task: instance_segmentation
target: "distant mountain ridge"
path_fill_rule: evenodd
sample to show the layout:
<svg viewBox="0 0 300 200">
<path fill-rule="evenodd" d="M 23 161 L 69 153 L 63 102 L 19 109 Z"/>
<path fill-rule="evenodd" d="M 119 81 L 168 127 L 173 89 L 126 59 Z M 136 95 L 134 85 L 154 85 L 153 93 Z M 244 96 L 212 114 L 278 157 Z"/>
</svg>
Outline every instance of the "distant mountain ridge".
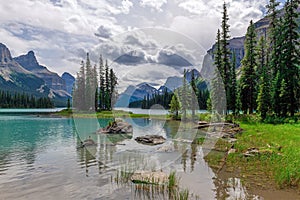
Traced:
<svg viewBox="0 0 300 200">
<path fill-rule="evenodd" d="M 128 86 L 126 90 L 121 94 L 120 95 L 115 106 L 116 107 L 127 107 L 131 102 L 143 100 L 145 96 L 146 97 L 149 96 L 149 98 L 152 98 L 152 95 L 156 94 L 162 94 L 166 89 L 169 93 L 180 87 L 183 85 L 183 77 L 173 76 L 172 77 L 168 77 L 164 85 L 160 86 L 160 88 L 158 89 L 145 82 L 139 84 L 135 86 L 132 85 Z M 195 69 L 191 69 L 193 70 L 187 70 L 186 75 L 186 79 L 189 84 L 191 81 L 192 73 L 194 73 L 196 79 L 201 77 L 200 72 Z"/>
<path fill-rule="evenodd" d="M 66 104 L 67 98 L 71 98 L 70 94 L 66 91 L 67 89 L 66 85 L 64 80 L 55 73 L 49 71 L 46 67 L 39 65 L 33 51 L 28 52 L 28 54 L 20 56 L 16 58 L 12 58 L 10 51 L 4 44 L 0 43 L 0 89 L 6 91 L 31 94 L 37 97 L 47 97 L 51 98 L 54 102 L 56 106 L 65 106 Z"/>
</svg>

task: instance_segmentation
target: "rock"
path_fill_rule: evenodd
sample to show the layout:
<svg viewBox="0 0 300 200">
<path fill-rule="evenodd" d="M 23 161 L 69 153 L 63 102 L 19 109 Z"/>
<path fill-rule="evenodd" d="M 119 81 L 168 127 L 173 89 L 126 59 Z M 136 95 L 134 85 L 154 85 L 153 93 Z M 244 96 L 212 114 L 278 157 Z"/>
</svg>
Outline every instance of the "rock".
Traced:
<svg viewBox="0 0 300 200">
<path fill-rule="evenodd" d="M 236 152 L 236 149 L 232 149 L 232 147 L 228 152 L 228 154 L 231 154 Z"/>
<path fill-rule="evenodd" d="M 99 130 L 98 132 L 102 133 L 117 134 L 121 134 L 132 133 L 133 131 L 133 127 L 129 123 L 122 121 L 118 121 L 120 120 L 116 121 L 112 122 L 113 123 L 104 128 Z"/>
<path fill-rule="evenodd" d="M 157 152 L 174 152 L 175 151 L 174 144 L 171 142 L 167 144 L 160 147 L 155 151 Z"/>
<path fill-rule="evenodd" d="M 158 135 L 145 135 L 147 136 L 143 136 L 135 138 L 135 140 L 139 143 L 141 143 L 147 145 L 155 145 L 162 144 L 167 140 L 163 137 Z"/>
<path fill-rule="evenodd" d="M 133 183 L 140 184 L 164 184 L 168 183 L 168 180 L 169 178 L 167 174 L 163 172 L 159 172 L 141 171 L 137 171 L 131 176 L 131 180 Z"/>
<path fill-rule="evenodd" d="M 244 153 L 242 154 L 246 157 L 252 157 L 259 154 L 260 152 L 258 148 L 250 148 Z"/>
<path fill-rule="evenodd" d="M 82 148 L 88 146 L 95 146 L 96 144 L 96 142 L 92 139 L 90 138 L 83 141 L 85 142 L 81 142 L 80 148 L 81 147 Z"/>
</svg>

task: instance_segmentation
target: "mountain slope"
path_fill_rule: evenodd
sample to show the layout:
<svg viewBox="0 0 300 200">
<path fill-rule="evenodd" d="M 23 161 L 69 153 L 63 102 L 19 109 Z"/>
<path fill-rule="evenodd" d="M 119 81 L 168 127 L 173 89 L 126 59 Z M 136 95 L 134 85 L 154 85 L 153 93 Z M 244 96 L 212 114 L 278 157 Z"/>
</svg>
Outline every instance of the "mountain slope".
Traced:
<svg viewBox="0 0 300 200">
<path fill-rule="evenodd" d="M 236 56 L 236 65 L 238 69 L 241 65 L 241 61 L 243 58 L 245 54 L 244 48 L 245 36 L 240 37 L 232 38 L 229 42 L 229 47 L 232 53 L 234 52 Z M 257 36 L 257 38 L 260 38 L 262 36 L 266 36 L 267 34 L 268 29 L 269 25 L 269 19 L 266 15 L 265 17 L 261 19 L 254 24 Z M 207 52 L 208 54 L 213 56 L 213 53 L 215 50 L 216 45 L 214 44 L 211 49 L 210 48 Z M 283 9 L 279 11 L 279 16 L 283 16 L 284 14 L 284 9 Z M 299 32 L 300 30 L 300 18 L 299 16 L 298 20 Z M 300 5 L 297 10 L 298 13 L 300 13 Z"/>
<path fill-rule="evenodd" d="M 70 94 L 72 94 L 73 84 L 74 86 L 75 79 L 72 75 L 66 72 L 64 73 L 63 73 L 61 78 L 65 81 L 66 87 L 66 91 Z"/>
<path fill-rule="evenodd" d="M 119 97 L 117 101 L 115 106 L 118 107 L 126 107 L 132 102 L 142 100 L 144 99 L 144 97 L 149 95 L 150 97 L 158 91 L 157 89 L 151 86 L 147 83 L 142 83 L 136 86 L 134 86 L 130 85 Z"/>
<path fill-rule="evenodd" d="M 39 64 L 37 60 L 33 51 L 29 51 L 26 55 L 22 55 L 15 58 L 13 59 L 16 61 L 24 68 L 29 71 L 33 73 L 40 78 L 43 79 L 48 87 L 54 90 L 67 90 L 65 81 L 57 74 L 48 70 L 47 68 Z"/>
<path fill-rule="evenodd" d="M 45 86 L 45 82 L 40 78 L 36 76 L 31 72 L 25 69 L 18 63 L 12 58 L 9 50 L 4 44 L 0 43 L 0 81 L 1 89 L 4 90 L 16 92 L 24 92 L 36 95 L 37 96 L 47 96 L 49 91 L 49 88 Z"/>
</svg>

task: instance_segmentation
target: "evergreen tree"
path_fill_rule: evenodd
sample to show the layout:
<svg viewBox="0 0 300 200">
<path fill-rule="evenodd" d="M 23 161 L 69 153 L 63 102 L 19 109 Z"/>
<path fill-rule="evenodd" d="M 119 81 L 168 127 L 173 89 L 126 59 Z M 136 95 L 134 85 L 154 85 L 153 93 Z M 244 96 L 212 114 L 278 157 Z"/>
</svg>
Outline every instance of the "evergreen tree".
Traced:
<svg viewBox="0 0 300 200">
<path fill-rule="evenodd" d="M 236 114 L 237 110 L 237 89 L 236 72 L 236 55 L 234 51 L 233 53 L 233 58 L 230 70 L 230 87 L 229 99 L 229 108 L 232 110 L 233 114 Z"/>
<path fill-rule="evenodd" d="M 257 58 L 258 58 L 257 64 L 258 62 L 257 71 L 257 77 L 260 77 L 258 81 L 259 85 L 257 100 L 257 110 L 263 120 L 266 118 L 267 114 L 270 110 L 271 105 L 270 100 L 271 100 L 270 81 L 270 73 L 267 62 L 266 55 L 267 55 L 266 48 L 266 40 L 262 36 L 259 41 L 257 50 L 258 54 Z"/>
<path fill-rule="evenodd" d="M 101 110 L 105 109 L 104 105 L 105 103 L 103 102 L 105 102 L 104 98 L 105 94 L 105 84 L 104 71 L 104 67 L 102 55 L 100 55 L 99 62 L 99 80 L 100 84 L 99 91 L 99 104 L 100 110 Z"/>
<path fill-rule="evenodd" d="M 182 87 L 180 91 L 180 95 L 181 111 L 183 116 L 182 119 L 185 120 L 187 119 L 187 112 L 189 105 L 188 98 L 189 100 L 188 95 L 188 87 L 186 78 L 186 74 L 187 72 L 185 68 L 184 70 L 183 83 Z"/>
<path fill-rule="evenodd" d="M 70 110 L 71 105 L 70 104 L 70 99 L 68 97 L 67 104 L 67 110 Z"/>
<path fill-rule="evenodd" d="M 286 82 L 286 93 L 287 97 L 282 99 L 283 100 L 282 104 L 287 105 L 287 107 L 284 106 L 282 109 L 282 113 L 287 113 L 283 110 L 287 108 L 289 113 L 292 117 L 298 109 L 299 91 L 300 86 L 299 83 L 299 68 L 300 64 L 299 55 L 300 57 L 299 50 L 299 38 L 298 25 L 296 20 L 298 19 L 298 14 L 297 10 L 299 6 L 299 0 L 287 0 L 285 7 L 285 11 L 283 27 L 283 35 L 284 41 L 282 47 L 281 56 L 282 54 L 282 59 L 280 63 L 280 72 L 282 76 L 282 82 Z"/>
<path fill-rule="evenodd" d="M 195 114 L 196 110 L 198 110 L 197 107 L 197 98 L 196 94 L 198 94 L 197 88 L 196 85 L 196 81 L 195 77 L 194 70 L 190 71 L 192 72 L 191 77 L 191 84 L 190 82 L 191 88 L 191 103 L 192 119 L 194 120 L 196 119 Z"/>
<path fill-rule="evenodd" d="M 268 5 L 266 6 L 267 10 L 267 12 L 269 20 L 268 35 L 268 45 L 269 47 L 268 52 L 269 56 L 271 53 L 277 53 L 273 51 L 276 49 L 272 48 L 276 45 L 277 41 L 277 37 L 276 28 L 278 24 L 278 12 L 277 7 L 279 6 L 279 2 L 278 2 L 275 0 L 270 0 Z"/>
<path fill-rule="evenodd" d="M 221 43 L 221 39 L 220 30 L 218 29 L 217 33 L 216 42 L 216 46 L 214 54 L 214 63 L 216 67 L 219 71 L 219 72 L 223 78 L 224 72 L 222 66 L 222 56 Z"/>
<path fill-rule="evenodd" d="M 251 21 L 247 31 L 245 43 L 245 55 L 242 61 L 242 74 L 240 80 L 241 93 L 240 95 L 242 107 L 242 111 L 243 110 L 245 114 L 248 111 L 251 115 L 256 107 L 256 77 L 255 70 L 257 66 L 256 53 L 256 36 L 255 29 L 252 19 Z"/>
<path fill-rule="evenodd" d="M 110 110 L 111 108 L 111 96 L 110 85 L 111 87 L 109 78 L 110 77 L 109 72 L 110 72 L 107 60 L 106 59 L 105 66 L 105 99 L 104 97 L 105 101 L 105 108 L 106 110 Z"/>
<path fill-rule="evenodd" d="M 232 86 L 231 73 L 231 68 L 230 57 L 231 53 L 229 47 L 228 48 L 230 36 L 229 33 L 229 27 L 230 27 L 228 23 L 229 19 L 227 11 L 227 7 L 225 2 L 224 1 L 223 8 L 223 12 L 221 28 L 222 28 L 221 37 L 220 44 L 221 42 L 222 61 L 221 65 L 221 69 L 219 68 L 220 73 L 224 83 L 226 95 L 227 105 L 227 109 L 232 109 L 230 106 L 231 99 L 230 95 L 233 85 Z M 231 97 L 234 98 L 236 97 Z"/>
<path fill-rule="evenodd" d="M 98 109 L 98 84 L 97 69 L 97 65 L 94 65 L 92 77 L 92 91 L 94 95 L 93 97 L 94 101 L 94 109 L 97 113 Z"/>
<path fill-rule="evenodd" d="M 217 32 L 216 43 L 216 50 L 214 53 L 214 63 L 216 68 L 214 72 L 214 76 L 211 83 L 211 89 L 210 96 L 209 96 L 207 104 L 208 104 L 208 109 L 214 112 L 219 114 L 223 114 L 224 110 L 218 105 L 222 105 L 222 101 L 226 102 L 226 92 L 224 96 L 220 95 L 223 93 L 221 89 L 225 89 L 223 82 L 224 81 L 225 83 L 225 74 L 226 74 L 224 66 L 225 66 L 223 60 L 223 50 L 224 46 L 227 50 L 227 45 L 224 45 L 224 44 L 224 40 L 221 40 L 221 34 L 219 28 Z M 222 24 L 222 28 L 223 32 L 226 32 L 223 27 L 227 27 L 225 24 L 227 23 L 228 17 L 226 13 L 226 4 L 224 4 L 224 10 L 225 20 L 223 20 Z M 228 44 L 226 42 L 228 38 L 225 36 L 225 43 Z M 223 36 L 224 38 L 224 33 Z"/>
<path fill-rule="evenodd" d="M 180 109 L 180 104 L 178 100 L 177 95 L 178 94 L 174 93 L 171 100 L 170 105 L 170 113 L 172 113 L 173 119 L 178 119 L 179 117 L 179 111 L 181 108 Z"/>
<path fill-rule="evenodd" d="M 85 68 L 86 66 L 86 72 L 85 70 L 86 75 L 86 79 L 85 90 L 86 101 L 85 110 L 89 110 L 94 109 L 95 105 L 94 107 L 95 92 L 94 79 L 93 71 L 90 60 L 89 55 L 89 53 L 87 53 Z"/>
<path fill-rule="evenodd" d="M 110 93 L 111 101 L 111 105 L 114 105 L 116 103 L 117 97 L 117 92 L 116 87 L 118 83 L 117 78 L 117 77 L 114 72 L 112 68 L 110 70 L 109 76 L 110 74 Z"/>
<path fill-rule="evenodd" d="M 216 69 L 215 68 L 214 75 L 214 76 L 211 82 L 211 86 L 209 100 L 207 103 L 213 113 L 218 114 L 215 116 L 226 114 L 227 111 L 226 106 L 226 93 L 224 89 L 224 84 L 221 76 L 218 70 Z"/>
<path fill-rule="evenodd" d="M 85 88 L 86 79 L 85 78 L 85 65 L 83 61 L 82 60 L 80 70 L 77 76 L 73 97 L 73 102 L 74 102 L 73 106 L 74 106 L 79 110 L 84 110 L 85 108 L 86 103 Z"/>
</svg>

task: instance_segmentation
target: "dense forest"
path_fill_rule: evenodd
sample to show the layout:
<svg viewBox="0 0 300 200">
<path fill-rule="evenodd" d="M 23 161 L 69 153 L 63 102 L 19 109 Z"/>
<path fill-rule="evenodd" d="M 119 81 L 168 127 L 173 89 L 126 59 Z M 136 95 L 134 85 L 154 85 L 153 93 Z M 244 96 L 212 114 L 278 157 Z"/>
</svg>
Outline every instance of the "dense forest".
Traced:
<svg viewBox="0 0 300 200">
<path fill-rule="evenodd" d="M 269 27 L 266 35 L 258 37 L 256 32 L 254 23 L 251 21 L 247 31 L 245 42 L 245 55 L 241 64 L 241 74 L 238 80 L 235 68 L 234 53 L 231 52 L 228 46 L 230 37 L 230 27 L 228 23 L 229 18 L 227 12 L 226 4 L 224 2 L 221 29 L 217 31 L 216 48 L 214 55 L 214 61 L 217 69 L 212 85 L 212 89 L 210 95 L 210 99 L 212 107 L 212 111 L 219 113 L 232 113 L 236 114 L 242 112 L 245 114 L 251 114 L 255 112 L 264 120 L 267 116 L 284 117 L 293 117 L 299 109 L 299 97 L 300 93 L 299 70 L 300 64 L 299 55 L 299 36 L 297 20 L 298 18 L 297 8 L 299 7 L 299 1 L 289 0 L 285 3 L 283 16 L 279 16 L 278 3 L 274 0 L 270 0 L 269 5 L 267 5 L 269 22 Z M 220 83 L 224 83 L 227 105 L 227 109 L 219 108 L 218 105 L 224 100 L 220 97 Z"/>
<path fill-rule="evenodd" d="M 38 98 L 32 95 L 31 95 L 24 93 L 14 93 L 6 91 L 1 91 L 0 89 L 0 108 L 52 108 L 54 107 L 54 103 L 52 102 L 50 98 L 46 97 L 42 97 Z"/>
<path fill-rule="evenodd" d="M 81 64 L 80 71 L 77 75 L 76 81 L 75 85 L 73 89 L 73 108 L 78 110 L 89 111 L 94 111 L 111 110 L 117 98 L 117 92 L 116 88 L 117 82 L 117 78 L 112 68 L 109 68 L 107 60 L 104 65 L 103 59 L 101 54 L 99 60 L 99 65 L 96 64 L 92 67 L 89 56 L 89 53 L 87 53 L 86 62 L 82 61 Z"/>
</svg>

